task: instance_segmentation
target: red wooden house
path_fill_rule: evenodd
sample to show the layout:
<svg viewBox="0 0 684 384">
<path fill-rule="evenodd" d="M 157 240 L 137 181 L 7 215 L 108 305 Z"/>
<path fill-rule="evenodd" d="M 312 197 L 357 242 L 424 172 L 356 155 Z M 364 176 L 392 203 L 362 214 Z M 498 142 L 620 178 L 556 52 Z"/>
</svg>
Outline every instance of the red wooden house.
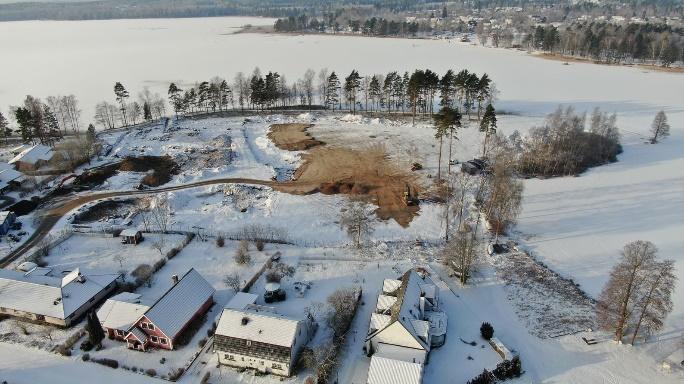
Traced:
<svg viewBox="0 0 684 384">
<path fill-rule="evenodd" d="M 100 319 L 107 334 L 112 338 L 126 341 L 128 347 L 136 350 L 145 351 L 151 348 L 159 348 L 172 350 L 179 337 L 194 320 L 204 315 L 213 304 L 214 288 L 195 270 L 191 269 L 179 280 L 174 277 L 174 285 L 140 316 L 139 314 L 131 324 L 130 320 L 134 317 L 129 313 L 116 313 L 116 305 L 111 308 L 110 313 Z M 118 322 L 128 329 L 124 331 L 111 319 L 124 318 L 128 316 L 128 320 Z M 103 309 L 107 306 L 106 302 Z"/>
</svg>

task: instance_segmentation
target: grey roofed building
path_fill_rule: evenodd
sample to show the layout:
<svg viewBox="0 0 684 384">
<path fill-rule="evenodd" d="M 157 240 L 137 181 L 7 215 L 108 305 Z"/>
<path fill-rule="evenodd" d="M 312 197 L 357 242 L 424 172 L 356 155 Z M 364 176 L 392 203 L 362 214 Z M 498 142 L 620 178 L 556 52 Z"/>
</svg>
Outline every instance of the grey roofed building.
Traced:
<svg viewBox="0 0 684 384">
<path fill-rule="evenodd" d="M 28 272 L 22 272 L 0 269 L 0 314 L 4 314 L 64 326 L 69 326 L 108 294 L 115 289 L 118 275 L 114 274 L 82 274 L 79 269 L 70 272 L 64 276 L 54 276 L 55 271 L 44 268 L 36 268 Z"/>
<path fill-rule="evenodd" d="M 194 268 L 188 271 L 184 276 L 155 303 L 151 307 L 145 314 L 145 317 L 151 321 L 158 327 L 164 331 L 164 333 L 170 337 L 177 335 L 188 322 L 209 299 L 213 297 L 215 290 Z"/>
</svg>

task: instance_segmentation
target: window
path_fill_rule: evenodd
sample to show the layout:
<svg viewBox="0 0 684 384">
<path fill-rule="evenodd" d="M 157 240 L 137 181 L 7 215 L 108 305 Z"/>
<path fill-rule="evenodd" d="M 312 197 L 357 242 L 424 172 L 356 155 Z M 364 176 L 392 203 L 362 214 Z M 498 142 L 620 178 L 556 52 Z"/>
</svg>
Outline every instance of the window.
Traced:
<svg viewBox="0 0 684 384">
<path fill-rule="evenodd" d="M 150 330 L 154 330 L 155 328 L 155 326 L 151 323 L 148 324 L 148 329 Z"/>
<path fill-rule="evenodd" d="M 247 339 L 246 344 L 248 347 L 251 346 L 251 342 L 252 341 L 248 340 Z"/>
<path fill-rule="evenodd" d="M 123 337 L 124 335 L 124 331 L 120 330 L 116 330 L 116 334 L 119 336 Z"/>
<path fill-rule="evenodd" d="M 264 365 L 264 361 L 262 359 L 260 362 L 260 365 Z"/>
<path fill-rule="evenodd" d="M 160 345 L 161 344 L 166 345 L 167 343 L 167 339 L 165 338 L 159 338 Z"/>
<path fill-rule="evenodd" d="M 143 323 L 145 322 L 141 323 L 141 328 L 143 329 L 147 329 L 147 323 Z"/>
<path fill-rule="evenodd" d="M 157 343 L 159 341 L 157 336 L 151 336 L 151 338 L 152 342 Z"/>
<path fill-rule="evenodd" d="M 277 363 L 273 363 L 271 367 L 273 369 L 283 370 L 282 369 L 282 365 Z"/>
<path fill-rule="evenodd" d="M 235 361 L 235 359 L 234 355 L 225 354 L 225 359 L 231 361 Z"/>
</svg>

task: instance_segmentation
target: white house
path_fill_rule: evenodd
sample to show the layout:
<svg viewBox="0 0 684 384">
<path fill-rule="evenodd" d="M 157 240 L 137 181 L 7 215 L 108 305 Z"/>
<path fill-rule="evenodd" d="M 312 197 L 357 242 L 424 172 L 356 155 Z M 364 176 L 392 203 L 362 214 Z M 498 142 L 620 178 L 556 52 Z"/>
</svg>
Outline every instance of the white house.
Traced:
<svg viewBox="0 0 684 384">
<path fill-rule="evenodd" d="M 215 332 L 214 349 L 218 356 L 219 363 L 233 367 L 254 369 L 261 372 L 288 377 L 292 375 L 294 366 L 300 351 L 309 340 L 312 332 L 310 321 L 291 318 L 274 312 L 273 309 L 251 304 L 242 309 L 224 308 Z"/>
<path fill-rule="evenodd" d="M 431 348 L 440 346 L 444 343 L 446 335 L 446 315 L 439 310 L 439 290 L 428 276 L 413 269 L 408 271 L 399 279 L 386 279 L 383 283 L 383 292 L 379 296 L 374 312 L 371 316 L 366 344 L 367 354 L 417 364 L 425 364 Z"/>
<path fill-rule="evenodd" d="M 0 269 L 0 314 L 8 315 L 67 327 L 115 289 L 118 275 L 112 274 L 82 274 L 78 268 L 63 276 L 48 268 L 34 268 L 28 272 L 23 272 Z"/>
</svg>

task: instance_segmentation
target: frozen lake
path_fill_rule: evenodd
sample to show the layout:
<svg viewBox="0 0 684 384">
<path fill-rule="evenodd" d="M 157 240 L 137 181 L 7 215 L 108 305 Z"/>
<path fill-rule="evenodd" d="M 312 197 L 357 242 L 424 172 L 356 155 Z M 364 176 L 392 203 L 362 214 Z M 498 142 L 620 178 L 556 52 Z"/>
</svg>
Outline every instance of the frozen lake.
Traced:
<svg viewBox="0 0 684 384">
<path fill-rule="evenodd" d="M 26 94 L 43 97 L 60 94 L 75 94 L 80 101 L 85 120 L 91 120 L 95 103 L 104 100 L 114 101 L 113 83 L 121 81 L 134 97 L 145 85 L 165 95 L 171 81 L 186 85 L 218 75 L 231 80 L 236 72 L 252 73 L 254 66 L 283 73 L 291 81 L 300 77 L 308 67 L 317 70 L 325 67 L 345 74 L 356 68 L 361 74 L 429 68 L 442 74 L 448 69 L 488 72 L 501 91 L 498 107 L 540 117 L 561 103 L 572 103 L 581 108 L 599 105 L 610 111 L 649 116 L 638 124 L 647 123 L 658 108 L 670 110 L 670 120 L 680 119 L 684 106 L 684 75 L 584 64 L 563 65 L 559 62 L 534 58 L 523 52 L 485 48 L 441 40 L 379 39 L 343 36 L 288 36 L 233 33 L 244 25 L 271 25 L 273 20 L 260 18 L 200 18 L 193 19 L 112 20 L 106 21 L 35 21 L 0 23 L 0 47 L 3 59 L 0 74 L 0 110 L 6 112 L 10 105 L 19 105 Z"/>
</svg>

